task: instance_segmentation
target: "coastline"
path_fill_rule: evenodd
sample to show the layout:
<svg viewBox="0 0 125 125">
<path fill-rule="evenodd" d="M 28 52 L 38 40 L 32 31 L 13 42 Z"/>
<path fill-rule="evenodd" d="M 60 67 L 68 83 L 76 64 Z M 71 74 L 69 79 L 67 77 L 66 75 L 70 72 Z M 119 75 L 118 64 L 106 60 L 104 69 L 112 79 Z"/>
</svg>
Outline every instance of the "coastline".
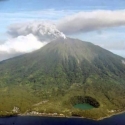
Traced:
<svg viewBox="0 0 125 125">
<path fill-rule="evenodd" d="M 125 113 L 125 109 L 124 111 L 119 112 L 108 115 L 104 117 L 96 118 L 83 117 L 81 116 L 82 117 L 78 116 L 67 116 L 63 114 L 49 113 L 40 113 L 36 112 L 36 114 L 28 113 L 20 114 L 16 113 L 18 114 L 9 114 L 11 115 L 7 114 L 9 115 L 0 116 L 1 117 L 11 117 L 26 116 L 36 116 L 45 117 L 60 118 L 75 118 L 79 119 L 77 118 L 83 119 L 87 119 L 96 121 L 100 121 L 111 117 Z"/>
<path fill-rule="evenodd" d="M 104 117 L 98 118 L 97 119 L 84 117 L 71 116 L 67 116 L 63 115 L 65 116 L 55 115 L 46 114 L 44 115 L 38 115 L 40 114 L 36 115 L 35 113 L 35 115 L 31 114 L 26 115 L 28 114 L 17 114 L 17 116 L 37 116 L 46 117 L 50 117 L 57 118 L 55 117 L 60 118 L 74 118 L 87 119 L 98 121 L 100 121 L 111 117 L 125 113 L 125 109 L 124 111 L 118 112 L 114 114 L 109 115 Z"/>
<path fill-rule="evenodd" d="M 118 112 L 114 114 L 109 115 L 104 117 L 102 117 L 96 120 L 98 121 L 108 118 L 118 115 L 125 113 L 125 109 L 124 111 Z"/>
</svg>

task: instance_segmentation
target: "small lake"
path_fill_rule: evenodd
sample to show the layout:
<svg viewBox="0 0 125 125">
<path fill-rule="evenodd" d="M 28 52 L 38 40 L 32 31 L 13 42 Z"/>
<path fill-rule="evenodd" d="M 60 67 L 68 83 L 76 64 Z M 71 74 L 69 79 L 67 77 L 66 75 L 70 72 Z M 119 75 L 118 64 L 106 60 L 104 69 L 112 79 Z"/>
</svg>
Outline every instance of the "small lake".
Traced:
<svg viewBox="0 0 125 125">
<path fill-rule="evenodd" d="M 88 119 L 82 118 L 62 118 L 50 117 L 34 116 L 20 116 L 14 117 L 0 118 L 0 125 L 125 125 L 125 113 L 118 115 L 108 118 L 105 119 L 100 121 L 96 121 Z"/>
<path fill-rule="evenodd" d="M 83 110 L 89 110 L 95 108 L 93 106 L 87 103 L 82 103 L 84 104 L 78 104 L 74 105 L 74 108 L 77 108 Z"/>
</svg>

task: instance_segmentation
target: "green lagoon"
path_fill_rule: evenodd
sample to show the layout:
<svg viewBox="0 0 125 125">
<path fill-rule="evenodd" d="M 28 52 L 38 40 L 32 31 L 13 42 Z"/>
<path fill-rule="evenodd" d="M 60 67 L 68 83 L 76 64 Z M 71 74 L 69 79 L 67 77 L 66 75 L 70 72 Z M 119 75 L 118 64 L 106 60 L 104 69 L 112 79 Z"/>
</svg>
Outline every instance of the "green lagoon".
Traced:
<svg viewBox="0 0 125 125">
<path fill-rule="evenodd" d="M 83 110 L 89 110 L 95 108 L 93 106 L 87 103 L 82 103 L 84 104 L 78 104 L 74 105 L 74 108 L 77 108 Z"/>
</svg>

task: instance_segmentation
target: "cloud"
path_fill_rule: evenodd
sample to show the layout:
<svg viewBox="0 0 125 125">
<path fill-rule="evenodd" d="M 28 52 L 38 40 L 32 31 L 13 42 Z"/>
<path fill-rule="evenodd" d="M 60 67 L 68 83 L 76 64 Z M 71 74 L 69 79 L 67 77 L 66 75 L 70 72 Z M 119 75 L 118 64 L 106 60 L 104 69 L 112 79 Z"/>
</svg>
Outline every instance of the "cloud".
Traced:
<svg viewBox="0 0 125 125">
<path fill-rule="evenodd" d="M 43 43 L 37 40 L 37 39 L 34 35 L 30 34 L 26 36 L 18 36 L 17 38 L 11 39 L 5 42 L 4 44 L 0 45 L 0 50 L 2 51 L 11 52 L 11 50 L 15 50 L 17 52 L 32 52 L 34 50 L 41 48 L 44 44 L 45 43 L 47 42 L 43 42 Z"/>
<path fill-rule="evenodd" d="M 105 28 L 115 27 L 124 26 L 125 26 L 125 10 L 118 10 L 114 11 L 106 10 L 93 10 L 95 11 L 84 12 L 80 12 L 76 14 L 69 16 L 66 17 L 62 19 L 58 22 L 57 27 L 58 29 L 66 34 L 74 34 L 78 33 L 87 32 L 98 30 Z"/>
<path fill-rule="evenodd" d="M 14 22 L 19 22 L 20 19 L 22 19 L 21 21 L 27 20 L 28 22 L 14 24 L 9 27 L 7 32 L 11 37 L 12 38 L 7 41 L 1 44 L 0 47 L 0 53 L 1 51 L 0 57 L 0 61 L 4 57 L 8 58 L 11 57 L 25 53 L 31 52 L 43 46 L 43 43 L 48 42 L 58 37 L 66 38 L 65 34 L 69 35 L 87 32 L 96 31 L 101 31 L 101 29 L 113 27 L 125 26 L 125 10 L 110 11 L 108 10 L 97 10 L 85 12 L 80 12 L 76 13 L 75 10 L 73 13 L 69 11 L 67 15 L 65 11 L 60 11 L 61 14 L 60 14 L 54 10 L 47 11 L 45 10 L 46 11 L 36 12 L 26 13 L 16 13 L 17 18 L 14 19 L 14 14 L 7 13 L 5 14 L 1 13 L 0 15 L 3 14 L 4 16 L 4 23 L 7 18 L 8 21 L 8 17 L 13 17 L 12 20 L 17 20 Z M 121 45 L 115 45 L 112 43 L 108 44 L 104 44 L 104 48 L 111 50 L 117 50 L 124 49 L 123 45 L 124 43 L 119 44 Z M 54 17 L 52 20 L 54 19 L 57 21 L 51 21 L 47 22 L 43 21 L 33 21 L 36 15 L 36 17 L 42 19 L 42 14 L 45 20 L 47 14 L 49 14 L 47 17 L 47 20 L 49 16 Z M 62 15 L 62 19 L 58 20 Z M 57 16 L 58 14 L 58 18 L 54 18 Z M 29 22 L 29 19 L 31 19 L 31 22 Z M 23 49 L 20 47 L 23 46 Z M 117 52 L 121 54 L 121 53 L 117 51 Z M 103 36 L 103 34 L 100 35 Z"/>
<path fill-rule="evenodd" d="M 63 38 L 67 38 L 66 37 L 63 33 L 58 30 L 54 24 L 47 22 L 37 21 L 33 21 L 31 22 L 16 24 L 10 26 L 7 32 L 8 33 L 10 37 L 9 40 L 5 41 L 4 43 L 0 44 L 0 61 L 5 59 L 9 58 L 26 53 L 28 53 L 36 50 L 39 49 L 48 43 L 55 39 L 59 37 Z"/>
<path fill-rule="evenodd" d="M 66 37 L 63 33 L 58 30 L 54 24 L 46 22 L 37 21 L 33 21 L 31 22 L 30 22 L 18 24 L 11 25 L 9 28 L 8 33 L 11 37 L 16 37 L 22 35 L 26 36 L 27 35 L 31 33 L 38 38 L 41 42 L 44 41 L 50 41 L 56 38 L 61 37 L 65 38 Z"/>
<path fill-rule="evenodd" d="M 45 42 L 41 42 L 32 34 L 28 34 L 30 35 L 22 36 L 18 36 L 17 38 L 13 38 L 0 45 L 0 61 L 16 56 L 26 53 L 28 53 L 38 49 L 42 47 L 48 43 L 44 41 Z"/>
</svg>

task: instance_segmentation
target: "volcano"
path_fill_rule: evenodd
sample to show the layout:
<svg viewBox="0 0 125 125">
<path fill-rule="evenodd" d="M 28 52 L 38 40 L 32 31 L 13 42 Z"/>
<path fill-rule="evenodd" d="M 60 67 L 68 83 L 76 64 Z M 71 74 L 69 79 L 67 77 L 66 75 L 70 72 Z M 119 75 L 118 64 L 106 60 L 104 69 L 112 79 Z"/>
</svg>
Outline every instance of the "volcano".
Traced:
<svg viewBox="0 0 125 125">
<path fill-rule="evenodd" d="M 109 51 L 91 43 L 82 41 L 77 39 L 67 38 L 59 38 L 49 43 L 42 48 L 36 51 L 16 57 L 0 62 L 0 105 L 1 115 L 13 114 L 12 110 L 14 106 L 19 107 L 19 113 L 23 113 L 28 112 L 35 111 L 43 113 L 52 113 L 63 114 L 67 116 L 81 116 L 89 118 L 93 118 L 97 119 L 101 117 L 105 117 L 121 111 L 125 110 L 125 60 L 124 58 L 114 54 Z M 78 103 L 88 103 L 95 108 L 86 111 L 78 109 L 74 109 L 74 105 Z"/>
</svg>

